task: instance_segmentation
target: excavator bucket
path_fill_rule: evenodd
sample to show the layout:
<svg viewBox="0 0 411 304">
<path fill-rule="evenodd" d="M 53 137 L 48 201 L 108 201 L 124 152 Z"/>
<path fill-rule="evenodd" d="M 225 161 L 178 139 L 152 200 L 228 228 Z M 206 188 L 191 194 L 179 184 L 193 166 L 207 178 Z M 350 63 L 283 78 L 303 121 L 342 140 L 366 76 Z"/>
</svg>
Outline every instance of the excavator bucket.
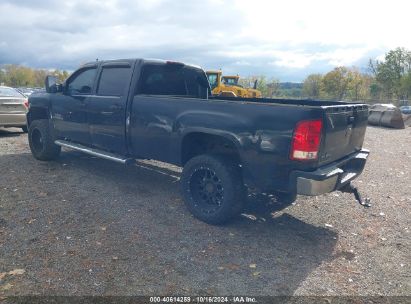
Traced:
<svg viewBox="0 0 411 304">
<path fill-rule="evenodd" d="M 405 127 L 403 115 L 399 109 L 395 106 L 391 104 L 376 104 L 371 106 L 368 120 L 368 124 L 373 125 L 387 127 L 399 129 L 404 129 Z"/>
</svg>

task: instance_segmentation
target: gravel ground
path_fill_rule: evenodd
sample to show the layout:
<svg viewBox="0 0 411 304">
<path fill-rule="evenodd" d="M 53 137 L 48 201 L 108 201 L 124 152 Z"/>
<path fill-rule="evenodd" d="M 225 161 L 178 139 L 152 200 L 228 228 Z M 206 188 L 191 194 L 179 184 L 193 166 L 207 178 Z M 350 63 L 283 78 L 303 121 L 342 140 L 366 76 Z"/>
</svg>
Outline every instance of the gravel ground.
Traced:
<svg viewBox="0 0 411 304">
<path fill-rule="evenodd" d="M 193 218 L 185 208 L 179 194 L 179 168 L 158 162 L 145 161 L 129 167 L 68 151 L 63 152 L 58 162 L 37 162 L 29 152 L 26 134 L 20 133 L 18 129 L 0 130 L 0 296 L 21 295 L 233 295 L 411 295 L 410 271 L 411 129 L 393 130 L 369 127 L 367 131 L 365 146 L 372 152 L 364 172 L 355 182 L 363 194 L 371 198 L 373 206 L 368 210 L 356 203 L 352 195 L 338 192 L 318 197 L 299 197 L 296 203 L 283 210 L 267 197 L 262 195 L 250 197 L 246 213 L 256 216 L 255 220 L 242 216 L 226 226 L 220 227 L 209 226 Z"/>
</svg>

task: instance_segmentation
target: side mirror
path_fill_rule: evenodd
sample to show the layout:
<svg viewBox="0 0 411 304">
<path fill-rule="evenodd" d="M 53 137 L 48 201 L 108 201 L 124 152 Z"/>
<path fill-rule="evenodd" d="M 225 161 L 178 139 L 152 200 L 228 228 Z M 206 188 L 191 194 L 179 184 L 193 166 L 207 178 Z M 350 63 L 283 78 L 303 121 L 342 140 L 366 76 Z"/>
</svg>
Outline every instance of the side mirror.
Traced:
<svg viewBox="0 0 411 304">
<path fill-rule="evenodd" d="M 57 78 L 54 76 L 48 75 L 47 77 L 46 75 L 45 84 L 46 92 L 51 93 L 55 93 L 60 92 L 62 91 L 62 87 L 61 85 L 57 83 Z"/>
</svg>

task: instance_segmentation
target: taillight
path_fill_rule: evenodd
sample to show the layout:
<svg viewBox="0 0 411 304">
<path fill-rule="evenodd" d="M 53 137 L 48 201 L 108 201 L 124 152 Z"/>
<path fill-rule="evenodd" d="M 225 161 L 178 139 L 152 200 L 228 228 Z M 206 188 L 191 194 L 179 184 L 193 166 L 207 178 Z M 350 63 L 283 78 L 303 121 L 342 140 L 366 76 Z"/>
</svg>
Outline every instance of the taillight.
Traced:
<svg viewBox="0 0 411 304">
<path fill-rule="evenodd" d="M 27 98 L 23 103 L 23 104 L 27 110 L 29 107 L 29 103 Z"/>
<path fill-rule="evenodd" d="M 293 135 L 291 147 L 290 158 L 293 160 L 313 160 L 317 159 L 321 140 L 322 120 L 310 120 L 308 121 L 301 121 L 297 124 Z"/>
</svg>

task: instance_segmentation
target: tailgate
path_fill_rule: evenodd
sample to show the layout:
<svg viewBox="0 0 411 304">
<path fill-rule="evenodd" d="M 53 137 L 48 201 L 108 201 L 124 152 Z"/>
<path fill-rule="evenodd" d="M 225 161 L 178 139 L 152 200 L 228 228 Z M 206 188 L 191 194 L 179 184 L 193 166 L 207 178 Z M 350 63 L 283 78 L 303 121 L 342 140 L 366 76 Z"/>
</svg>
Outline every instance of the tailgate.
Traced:
<svg viewBox="0 0 411 304">
<path fill-rule="evenodd" d="M 325 111 L 324 126 L 324 135 L 321 146 L 320 157 L 319 164 L 325 164 L 340 159 L 352 153 L 360 150 L 362 146 L 368 121 L 368 106 L 363 104 L 343 104 L 345 105 L 329 106 L 323 107 Z"/>
</svg>

